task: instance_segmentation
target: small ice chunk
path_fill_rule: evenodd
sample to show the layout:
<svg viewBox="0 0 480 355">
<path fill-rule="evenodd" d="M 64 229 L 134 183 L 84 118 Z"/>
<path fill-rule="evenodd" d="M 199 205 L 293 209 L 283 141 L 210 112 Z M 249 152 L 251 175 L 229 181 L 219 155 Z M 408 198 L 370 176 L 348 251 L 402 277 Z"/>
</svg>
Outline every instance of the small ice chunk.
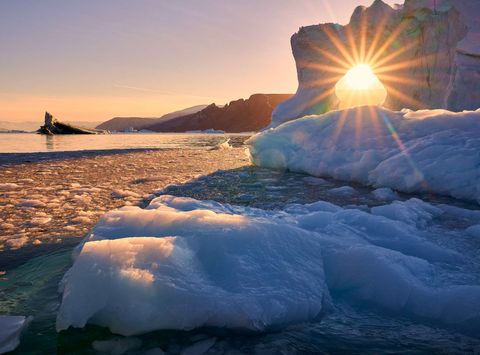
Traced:
<svg viewBox="0 0 480 355">
<path fill-rule="evenodd" d="M 19 236 L 7 240 L 6 243 L 11 249 L 18 249 L 25 245 L 28 241 L 28 237 L 24 236 Z"/>
<path fill-rule="evenodd" d="M 38 217 L 34 217 L 30 220 L 30 224 L 34 226 L 37 225 L 43 225 L 48 223 L 53 219 L 50 217 L 44 216 L 40 216 Z"/>
<path fill-rule="evenodd" d="M 77 216 L 70 221 L 77 224 L 84 224 L 91 223 L 91 219 L 85 216 Z"/>
<path fill-rule="evenodd" d="M 22 199 L 17 205 L 17 206 L 22 207 L 30 207 L 34 208 L 45 207 L 46 205 L 45 203 L 39 200 L 31 199 Z"/>
<path fill-rule="evenodd" d="M 1 223 L 0 225 L 0 229 L 6 230 L 11 229 L 13 229 L 15 226 L 13 224 L 9 223 Z"/>
<path fill-rule="evenodd" d="M 319 185 L 323 186 L 330 185 L 332 184 L 326 180 L 325 179 L 311 176 L 307 176 L 309 177 L 304 177 L 302 180 L 306 183 L 312 185 Z"/>
<path fill-rule="evenodd" d="M 138 198 L 142 197 L 140 195 L 132 191 L 119 189 L 115 189 L 117 190 L 112 191 L 112 197 L 119 199 L 130 197 Z"/>
<path fill-rule="evenodd" d="M 20 188 L 20 185 L 19 185 L 15 183 L 0 183 L 0 190 L 11 190 L 15 189 Z"/>
<path fill-rule="evenodd" d="M 376 200 L 388 201 L 395 200 L 399 198 L 398 194 L 396 192 L 389 188 L 379 188 L 372 191 L 372 194 Z"/>
<path fill-rule="evenodd" d="M 355 189 L 350 186 L 341 186 L 343 187 L 334 188 L 329 190 L 328 192 L 331 194 L 337 195 L 340 196 L 351 196 L 356 194 L 357 192 Z"/>
<path fill-rule="evenodd" d="M 444 213 L 441 209 L 419 199 L 415 198 L 412 198 L 406 201 L 395 201 L 388 205 L 378 206 L 371 209 L 372 214 L 386 217 L 393 220 L 402 221 L 410 225 L 415 225 L 420 228 L 425 228 L 428 223 L 434 218 Z"/>
<path fill-rule="evenodd" d="M 469 236 L 476 238 L 480 238 L 480 224 L 476 225 L 474 225 L 467 228 L 465 231 Z"/>
<path fill-rule="evenodd" d="M 0 315 L 0 354 L 12 351 L 17 348 L 20 343 L 20 336 L 22 332 L 28 325 L 31 319 L 24 316 L 12 316 Z"/>
<path fill-rule="evenodd" d="M 228 143 L 230 142 L 230 138 L 227 139 L 227 140 L 209 149 L 212 150 L 228 150 L 234 148 Z"/>
</svg>

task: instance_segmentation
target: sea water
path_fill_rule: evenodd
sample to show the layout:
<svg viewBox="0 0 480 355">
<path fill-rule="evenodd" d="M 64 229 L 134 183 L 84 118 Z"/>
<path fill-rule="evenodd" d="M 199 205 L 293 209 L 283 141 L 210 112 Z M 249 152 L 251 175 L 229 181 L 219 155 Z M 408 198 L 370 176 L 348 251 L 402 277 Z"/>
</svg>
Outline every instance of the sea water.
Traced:
<svg viewBox="0 0 480 355">
<path fill-rule="evenodd" d="M 179 148 L 200 147 L 213 146 L 222 142 L 231 137 L 247 137 L 252 135 L 248 133 L 231 135 L 225 134 L 179 133 L 112 134 L 90 135 L 52 135 L 52 136 L 29 133 L 6 133 L 0 135 L 0 153 L 22 153 L 45 152 L 56 152 L 90 150 L 144 149 Z"/>
<path fill-rule="evenodd" d="M 5 275 L 0 276 L 0 314 L 17 314 L 35 317 L 30 326 L 23 335 L 21 344 L 14 354 L 93 354 L 103 348 L 109 348 L 116 353 L 140 354 L 158 348 L 169 353 L 178 354 L 203 342 L 211 354 L 240 353 L 250 354 L 341 353 L 448 353 L 479 353 L 480 341 L 474 334 L 467 335 L 426 322 L 420 322 L 365 307 L 356 307 L 350 302 L 344 302 L 341 296 L 335 297 L 334 310 L 318 321 L 296 325 L 274 332 L 255 334 L 247 334 L 216 329 L 199 329 L 191 331 L 158 331 L 130 338 L 125 338 L 112 334 L 106 329 L 94 326 L 88 326 L 82 329 L 71 329 L 58 334 L 55 330 L 55 318 L 59 304 L 58 285 L 65 271 L 71 266 L 73 245 L 59 246 L 57 250 L 31 258 L 25 263 L 9 270 Z M 381 203 L 370 196 L 371 189 L 353 184 L 358 193 L 354 195 L 330 194 L 331 189 L 346 186 L 344 182 L 332 180 L 316 181 L 304 175 L 252 167 L 246 167 L 228 171 L 222 171 L 195 179 L 185 184 L 175 185 L 157 192 L 200 199 L 212 199 L 221 202 L 267 209 L 281 209 L 288 203 L 307 203 L 320 200 L 326 200 L 342 206 L 372 206 Z M 424 196 L 416 196 L 434 203 L 446 203 L 473 209 L 478 207 L 447 198 Z M 448 223 L 440 220 L 434 222 L 442 228 L 448 228 Z M 149 135 L 138 136 L 134 140 L 144 137 L 148 141 Z M 409 199 L 409 195 L 400 195 L 400 199 Z M 207 137 L 198 137 L 201 142 Z"/>
</svg>

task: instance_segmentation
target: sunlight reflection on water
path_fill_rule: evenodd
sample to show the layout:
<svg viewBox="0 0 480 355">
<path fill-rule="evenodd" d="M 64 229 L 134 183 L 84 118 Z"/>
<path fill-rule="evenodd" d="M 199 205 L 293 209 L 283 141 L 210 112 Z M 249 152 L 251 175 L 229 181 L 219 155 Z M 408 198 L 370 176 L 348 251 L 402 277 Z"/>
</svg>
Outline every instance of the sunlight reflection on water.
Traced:
<svg viewBox="0 0 480 355">
<path fill-rule="evenodd" d="M 224 141 L 228 138 L 232 138 L 231 144 L 235 145 L 238 141 L 234 137 L 239 137 L 241 144 L 246 137 L 252 134 L 237 134 L 233 135 L 223 134 L 179 133 L 126 134 L 88 135 L 64 135 L 48 136 L 30 133 L 28 134 L 0 134 L 0 153 L 54 152 L 67 151 L 92 150 L 135 149 L 142 148 L 184 148 L 214 146 Z"/>
</svg>

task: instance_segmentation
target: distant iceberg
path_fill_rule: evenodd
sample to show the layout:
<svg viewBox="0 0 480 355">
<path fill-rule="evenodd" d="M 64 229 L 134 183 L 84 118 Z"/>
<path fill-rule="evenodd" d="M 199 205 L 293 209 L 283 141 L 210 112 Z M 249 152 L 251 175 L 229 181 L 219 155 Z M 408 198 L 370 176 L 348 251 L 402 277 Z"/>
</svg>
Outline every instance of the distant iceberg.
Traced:
<svg viewBox="0 0 480 355">
<path fill-rule="evenodd" d="M 440 326 L 454 327 L 476 334 L 480 331 L 480 286 L 477 281 L 478 261 L 467 252 L 459 252 L 464 236 L 463 231 L 445 231 L 451 241 L 448 247 L 438 242 L 427 226 L 432 219 L 453 213 L 473 225 L 479 224 L 480 217 L 467 210 L 456 208 L 453 212 L 417 199 L 393 203 L 366 211 L 344 208 L 322 201 L 310 204 L 290 204 L 282 211 L 271 211 L 170 196 L 162 196 L 153 200 L 147 208 L 127 207 L 107 213 L 81 246 L 71 269 L 65 274 L 61 287 L 63 296 L 57 319 L 57 330 L 84 326 L 89 323 L 107 327 L 114 333 L 133 335 L 160 329 L 188 330 L 204 326 L 255 331 L 275 329 L 289 324 L 319 319 L 326 312 L 335 312 L 332 303 L 339 295 L 354 306 L 368 307 L 400 316 L 411 317 L 420 321 L 431 321 Z"/>
<path fill-rule="evenodd" d="M 252 161 L 259 166 L 305 173 L 319 177 L 331 177 L 341 180 L 358 182 L 376 187 L 386 187 L 405 192 L 430 192 L 480 202 L 480 110 L 455 113 L 446 110 L 394 111 L 375 106 L 364 106 L 338 111 L 333 111 L 326 114 L 308 116 L 282 124 L 276 128 L 267 130 L 256 135 L 247 141 Z"/>
</svg>

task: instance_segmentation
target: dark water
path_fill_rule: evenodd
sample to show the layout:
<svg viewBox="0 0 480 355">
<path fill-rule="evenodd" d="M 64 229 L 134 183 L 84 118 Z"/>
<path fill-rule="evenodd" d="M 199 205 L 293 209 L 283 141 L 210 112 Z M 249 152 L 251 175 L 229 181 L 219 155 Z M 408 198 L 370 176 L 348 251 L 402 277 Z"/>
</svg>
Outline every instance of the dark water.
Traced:
<svg viewBox="0 0 480 355">
<path fill-rule="evenodd" d="M 178 354 L 193 344 L 203 341 L 215 343 L 207 352 L 214 354 L 290 354 L 331 353 L 388 354 L 392 353 L 413 354 L 427 354 L 480 353 L 480 339 L 463 334 L 453 329 L 440 328 L 434 324 L 422 323 L 409 319 L 382 313 L 364 306 L 357 307 L 351 302 L 344 302 L 341 294 L 334 295 L 334 309 L 316 322 L 291 326 L 281 331 L 261 334 L 244 334 L 215 329 L 202 329 L 189 332 L 173 331 L 159 331 L 128 339 L 111 334 L 108 330 L 93 326 L 56 333 L 54 328 L 56 311 L 59 305 L 57 286 L 63 274 L 71 264 L 71 254 L 73 247 L 69 246 L 46 255 L 32 258 L 22 265 L 8 271 L 0 285 L 0 314 L 32 315 L 34 319 L 22 339 L 22 343 L 14 354 L 95 354 L 94 342 L 109 340 L 126 343 L 119 347 L 129 354 L 140 354 L 155 348 L 160 348 L 169 353 Z M 228 171 L 221 171 L 192 181 L 186 184 L 170 186 L 159 193 L 165 193 L 202 199 L 212 199 L 221 202 L 258 207 L 266 209 L 280 209 L 288 203 L 307 203 L 322 199 L 344 206 L 372 206 L 381 203 L 371 198 L 369 187 L 354 186 L 359 193 L 353 196 L 332 196 L 327 190 L 347 184 L 337 181 L 328 181 L 323 185 L 312 184 L 305 175 L 273 171 L 252 167 Z M 434 203 L 448 203 L 474 209 L 478 207 L 449 199 L 429 196 L 419 196 Z M 408 199 L 410 195 L 401 195 L 401 199 Z"/>
</svg>

